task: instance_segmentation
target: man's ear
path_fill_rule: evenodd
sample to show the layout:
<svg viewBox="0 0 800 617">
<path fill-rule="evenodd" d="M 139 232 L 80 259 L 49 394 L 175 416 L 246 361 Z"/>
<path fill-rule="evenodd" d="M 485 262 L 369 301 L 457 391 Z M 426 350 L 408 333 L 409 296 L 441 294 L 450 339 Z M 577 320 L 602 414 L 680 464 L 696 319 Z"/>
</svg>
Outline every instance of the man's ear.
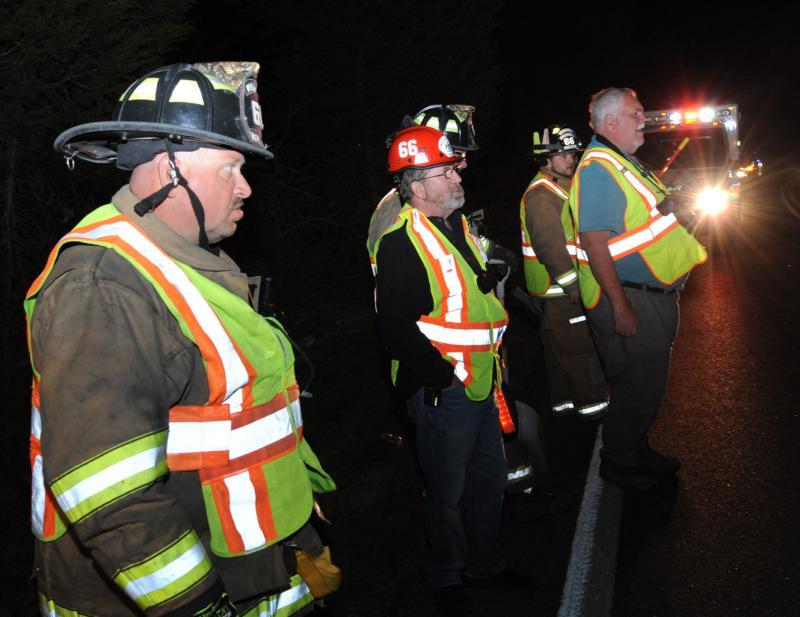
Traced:
<svg viewBox="0 0 800 617">
<path fill-rule="evenodd" d="M 156 155 L 155 160 L 156 164 L 155 171 L 158 175 L 158 185 L 163 186 L 173 182 L 170 172 L 172 168 L 170 162 L 168 153 L 163 152 Z M 176 164 L 180 167 L 182 175 L 188 166 L 188 164 L 184 161 L 178 160 L 177 153 L 176 156 Z M 167 199 L 175 198 L 178 187 L 176 185 L 168 194 Z"/>
<path fill-rule="evenodd" d="M 618 119 L 616 114 L 608 113 L 605 117 L 604 122 L 605 126 L 612 129 L 616 128 L 618 124 Z"/>
<path fill-rule="evenodd" d="M 416 198 L 425 200 L 426 195 L 426 191 L 423 182 L 416 180 L 410 183 L 410 187 L 413 194 Z"/>
</svg>

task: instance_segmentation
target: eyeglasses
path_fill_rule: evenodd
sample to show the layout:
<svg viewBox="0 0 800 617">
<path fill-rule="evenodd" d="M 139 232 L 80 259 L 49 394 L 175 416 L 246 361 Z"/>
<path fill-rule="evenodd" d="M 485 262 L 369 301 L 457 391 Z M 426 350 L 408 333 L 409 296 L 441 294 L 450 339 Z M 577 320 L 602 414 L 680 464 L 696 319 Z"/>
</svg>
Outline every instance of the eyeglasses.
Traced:
<svg viewBox="0 0 800 617">
<path fill-rule="evenodd" d="M 423 178 L 420 180 L 425 180 L 435 178 L 443 175 L 446 179 L 451 180 L 457 173 L 460 177 L 460 174 L 463 169 L 459 170 L 454 167 L 449 167 L 439 174 L 430 175 Z"/>
</svg>

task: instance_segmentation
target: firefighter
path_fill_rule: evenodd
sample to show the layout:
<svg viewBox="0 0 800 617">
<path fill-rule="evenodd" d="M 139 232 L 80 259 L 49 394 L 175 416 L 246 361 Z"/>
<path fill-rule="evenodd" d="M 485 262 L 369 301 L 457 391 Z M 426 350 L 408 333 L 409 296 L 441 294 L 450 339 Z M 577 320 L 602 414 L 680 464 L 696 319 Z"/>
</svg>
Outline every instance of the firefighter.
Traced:
<svg viewBox="0 0 800 617">
<path fill-rule="evenodd" d="M 602 368 L 580 301 L 573 223 L 567 204 L 569 185 L 576 166 L 576 156 L 582 145 L 574 130 L 562 125 L 550 125 L 542 133 L 534 132 L 532 154 L 543 164 L 523 195 L 520 205 L 524 275 L 528 292 L 541 308 L 540 331 L 548 380 L 551 409 L 557 417 L 576 412 L 581 418 L 594 419 L 604 416 L 607 408 L 607 390 Z"/>
<path fill-rule="evenodd" d="M 459 212 L 465 201 L 458 168 L 462 161 L 443 133 L 428 126 L 413 126 L 396 134 L 389 151 L 388 172 L 399 175 L 399 193 L 404 205 L 392 226 L 380 238 L 376 246 L 376 302 L 378 329 L 392 359 L 392 376 L 417 430 L 417 454 L 426 484 L 426 527 L 429 549 L 420 567 L 439 609 L 447 615 L 466 615 L 473 610 L 463 585 L 533 590 L 533 579 L 511 569 L 503 559 L 498 536 L 506 477 L 501 428 L 493 395 L 498 379 L 498 351 L 507 323 L 507 313 L 493 292 L 496 281 L 488 270 L 479 241 L 469 233 L 466 218 Z"/>
<path fill-rule="evenodd" d="M 605 369 L 610 388 L 610 406 L 603 424 L 600 475 L 605 480 L 630 490 L 647 491 L 656 487 L 655 475 L 676 473 L 680 467 L 679 459 L 663 455 L 650 448 L 647 434 L 658 413 L 667 383 L 671 348 L 678 328 L 678 295 L 693 268 L 707 259 L 706 251 L 676 219 L 667 187 L 635 157 L 635 153 L 644 142 L 645 113 L 634 91 L 627 88 L 609 88 L 594 94 L 589 105 L 590 123 L 595 133 L 579 164 L 570 189 L 569 202 L 578 234 L 579 283 L 582 299 Z"/>
<path fill-rule="evenodd" d="M 453 104 L 435 104 L 422 109 L 412 118 L 406 115 L 401 124 L 401 130 L 416 125 L 428 126 L 441 131 L 447 136 L 452 148 L 462 158 L 458 169 L 463 170 L 467 165 L 467 153 L 478 150 L 473 121 L 474 106 Z M 374 275 L 375 269 L 375 246 L 382 233 L 394 222 L 403 204 L 396 187 L 392 188 L 379 202 L 371 217 L 366 245 Z M 390 147 L 394 134 L 386 140 Z"/>
<path fill-rule="evenodd" d="M 54 144 L 72 167 L 76 159 L 111 163 L 131 172 L 130 179 L 107 203 L 89 214 L 58 242 L 25 300 L 33 375 L 31 458 L 33 470 L 33 525 L 40 606 L 43 615 L 94 615 L 100 617 L 277 615 L 305 614 L 313 609 L 314 593 L 295 567 L 294 545 L 314 557 L 324 550 L 309 522 L 315 494 L 336 488 L 305 439 L 290 344 L 279 322 L 261 317 L 248 303 L 248 279 L 218 245 L 240 225 L 251 189 L 241 171 L 246 156 L 273 158 L 261 138 L 262 124 L 257 95 L 257 62 L 221 62 L 164 66 L 138 79 L 121 96 L 111 121 L 79 125 L 61 134 Z"/>
</svg>

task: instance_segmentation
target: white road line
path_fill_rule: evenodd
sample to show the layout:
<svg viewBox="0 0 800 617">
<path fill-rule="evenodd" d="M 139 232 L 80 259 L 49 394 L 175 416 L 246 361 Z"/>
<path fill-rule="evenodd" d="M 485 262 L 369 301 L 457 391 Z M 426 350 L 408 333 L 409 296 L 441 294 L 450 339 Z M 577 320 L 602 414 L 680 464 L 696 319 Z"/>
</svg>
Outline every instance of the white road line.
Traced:
<svg viewBox="0 0 800 617">
<path fill-rule="evenodd" d="M 617 487 L 603 482 L 599 476 L 599 456 L 602 426 L 597 432 L 592 458 L 590 463 L 572 545 L 570 558 L 557 617 L 608 617 L 612 606 L 622 500 L 622 491 Z"/>
</svg>

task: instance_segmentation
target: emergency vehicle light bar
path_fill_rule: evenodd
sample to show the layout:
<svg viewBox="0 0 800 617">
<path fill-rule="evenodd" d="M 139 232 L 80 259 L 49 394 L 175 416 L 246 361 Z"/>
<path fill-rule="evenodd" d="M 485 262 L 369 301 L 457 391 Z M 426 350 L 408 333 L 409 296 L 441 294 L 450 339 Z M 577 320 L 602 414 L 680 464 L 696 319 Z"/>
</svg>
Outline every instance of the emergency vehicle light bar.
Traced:
<svg viewBox="0 0 800 617">
<path fill-rule="evenodd" d="M 729 105 L 707 106 L 685 109 L 672 109 L 649 111 L 645 111 L 645 131 L 650 132 L 682 128 L 691 124 L 711 126 L 724 125 L 726 129 L 733 130 L 736 126 L 738 119 L 738 107 L 734 103 Z"/>
</svg>

